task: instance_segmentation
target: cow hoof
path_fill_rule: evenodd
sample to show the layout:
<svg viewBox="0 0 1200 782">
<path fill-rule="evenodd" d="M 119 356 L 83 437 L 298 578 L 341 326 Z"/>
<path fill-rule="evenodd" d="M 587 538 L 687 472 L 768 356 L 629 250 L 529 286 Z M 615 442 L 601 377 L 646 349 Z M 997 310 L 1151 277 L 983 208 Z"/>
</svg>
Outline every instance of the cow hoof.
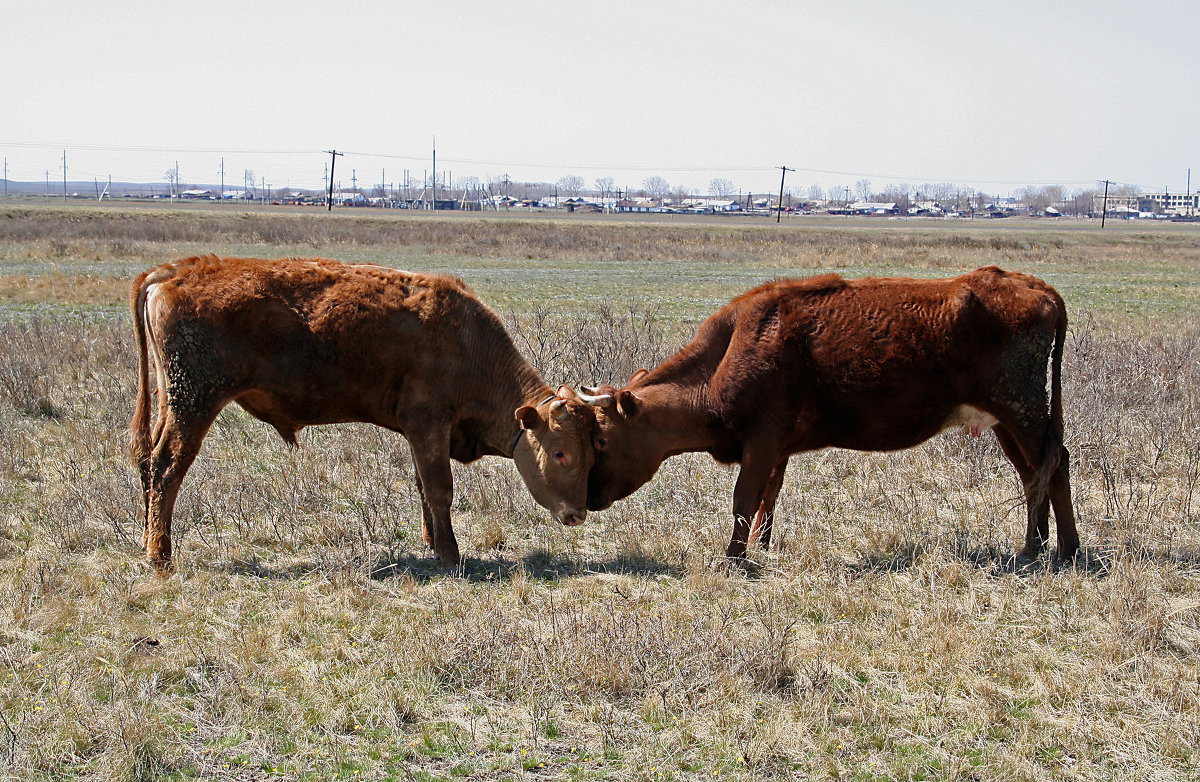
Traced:
<svg viewBox="0 0 1200 782">
<path fill-rule="evenodd" d="M 1087 561 L 1087 557 L 1078 545 L 1073 548 L 1064 549 L 1060 547 L 1058 550 L 1056 559 L 1059 564 L 1066 565 L 1086 565 Z"/>
<path fill-rule="evenodd" d="M 754 575 L 758 570 L 758 565 L 743 552 L 741 555 L 733 555 L 727 554 L 725 558 L 718 564 L 718 569 L 728 575 L 733 575 L 737 574 L 746 575 Z"/>
<path fill-rule="evenodd" d="M 161 578 L 167 578 L 171 576 L 175 573 L 175 565 L 172 559 L 168 558 L 164 559 L 151 557 L 146 560 L 154 571 L 155 575 Z"/>
<path fill-rule="evenodd" d="M 461 557 L 457 549 L 451 550 L 442 550 L 435 552 L 442 567 L 447 569 L 454 568 L 458 568 L 461 564 Z"/>
<path fill-rule="evenodd" d="M 1017 556 L 1017 561 L 1026 561 L 1031 562 L 1035 561 L 1041 556 L 1042 550 L 1040 547 L 1034 547 L 1027 544 L 1019 553 Z"/>
</svg>

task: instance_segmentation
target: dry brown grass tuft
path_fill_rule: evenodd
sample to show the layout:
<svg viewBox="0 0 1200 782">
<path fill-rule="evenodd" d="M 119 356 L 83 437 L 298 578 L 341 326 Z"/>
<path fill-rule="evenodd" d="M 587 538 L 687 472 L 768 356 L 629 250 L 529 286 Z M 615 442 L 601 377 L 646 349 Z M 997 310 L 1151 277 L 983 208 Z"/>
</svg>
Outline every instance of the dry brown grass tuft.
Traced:
<svg viewBox="0 0 1200 782">
<path fill-rule="evenodd" d="M 530 499 L 510 463 L 491 459 L 456 468 L 455 522 L 470 561 L 459 572 L 440 572 L 421 544 L 411 462 L 404 441 L 381 430 L 352 425 L 305 431 L 301 448 L 288 450 L 266 426 L 233 409 L 220 416 L 184 486 L 176 518 L 180 574 L 160 582 L 143 566 L 139 549 L 140 491 L 122 452 L 133 387 L 133 347 L 126 318 L 101 308 L 88 315 L 9 313 L 0 325 L 0 776 L 18 778 L 432 779 L 436 778 L 641 779 L 1183 779 L 1200 775 L 1200 321 L 1176 316 L 1159 329 L 1077 314 L 1064 366 L 1067 430 L 1085 554 L 1074 564 L 1014 565 L 1024 515 L 1018 480 L 992 440 L 946 436 L 894 455 L 827 451 L 798 457 L 780 499 L 777 547 L 743 571 L 723 563 L 734 473 L 697 454 L 673 458 L 647 487 L 578 529 L 556 528 Z M 650 308 L 634 306 L 557 314 L 530 307 L 509 316 L 520 346 L 552 379 L 590 378 L 607 366 L 617 378 L 664 355 L 690 329 Z"/>
</svg>

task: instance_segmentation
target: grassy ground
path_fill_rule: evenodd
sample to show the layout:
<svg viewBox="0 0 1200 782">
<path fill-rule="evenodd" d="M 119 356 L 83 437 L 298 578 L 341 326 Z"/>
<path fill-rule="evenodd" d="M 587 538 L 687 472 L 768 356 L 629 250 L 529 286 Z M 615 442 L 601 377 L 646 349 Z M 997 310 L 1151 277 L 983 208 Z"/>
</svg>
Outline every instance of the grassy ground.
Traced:
<svg viewBox="0 0 1200 782">
<path fill-rule="evenodd" d="M 1197 304 L 1200 235 L 1194 226 L 1085 228 L 1072 224 L 692 221 L 386 216 L 22 208 L 0 213 L 0 778 L 463 779 L 1181 779 L 1200 777 L 1200 323 Z M 264 425 L 233 409 L 221 415 L 184 487 L 176 517 L 180 574 L 160 582 L 140 562 L 139 491 L 122 449 L 132 401 L 134 347 L 123 307 L 128 278 L 159 260 L 207 250 L 265 255 L 310 254 L 456 272 L 506 315 L 519 344 L 551 382 L 618 378 L 669 353 L 700 317 L 759 280 L 817 269 L 941 275 L 991 262 L 1043 276 L 1064 292 L 1074 321 L 1064 365 L 1067 430 L 1085 556 L 1074 566 L 1014 566 L 1024 515 L 1017 478 L 992 439 L 948 434 L 912 451 L 884 455 L 829 451 L 796 457 L 780 500 L 777 546 L 744 571 L 723 566 L 734 473 L 697 454 L 673 458 L 643 490 L 573 530 L 553 526 L 503 459 L 456 467 L 455 526 L 469 563 L 458 572 L 441 572 L 422 548 L 409 450 L 392 434 L 362 425 L 308 429 L 291 451 Z"/>
</svg>

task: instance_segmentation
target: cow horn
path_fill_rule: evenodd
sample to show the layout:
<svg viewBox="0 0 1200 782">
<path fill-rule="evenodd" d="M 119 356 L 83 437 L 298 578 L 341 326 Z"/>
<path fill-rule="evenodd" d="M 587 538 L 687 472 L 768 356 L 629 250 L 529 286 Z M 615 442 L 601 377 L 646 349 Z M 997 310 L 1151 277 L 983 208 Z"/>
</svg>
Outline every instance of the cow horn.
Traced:
<svg viewBox="0 0 1200 782">
<path fill-rule="evenodd" d="M 561 420 L 569 416 L 569 412 L 567 409 L 566 401 L 559 399 L 552 402 L 549 409 L 552 417 L 558 420 Z"/>
<path fill-rule="evenodd" d="M 578 394 L 578 398 L 587 404 L 606 408 L 612 405 L 614 399 L 612 394 L 598 394 L 598 388 L 582 386 Z"/>
</svg>

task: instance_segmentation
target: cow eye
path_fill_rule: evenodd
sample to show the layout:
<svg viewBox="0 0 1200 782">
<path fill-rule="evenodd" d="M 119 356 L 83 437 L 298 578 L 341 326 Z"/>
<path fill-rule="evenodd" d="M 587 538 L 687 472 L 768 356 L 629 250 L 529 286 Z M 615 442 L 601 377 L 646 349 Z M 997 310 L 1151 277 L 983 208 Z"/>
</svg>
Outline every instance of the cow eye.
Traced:
<svg viewBox="0 0 1200 782">
<path fill-rule="evenodd" d="M 598 438 L 596 442 L 597 446 L 601 448 L 605 447 L 607 444 L 607 438 Z"/>
<path fill-rule="evenodd" d="M 563 451 L 557 449 L 554 453 L 554 457 L 561 460 L 564 456 L 564 455 Z"/>
</svg>

